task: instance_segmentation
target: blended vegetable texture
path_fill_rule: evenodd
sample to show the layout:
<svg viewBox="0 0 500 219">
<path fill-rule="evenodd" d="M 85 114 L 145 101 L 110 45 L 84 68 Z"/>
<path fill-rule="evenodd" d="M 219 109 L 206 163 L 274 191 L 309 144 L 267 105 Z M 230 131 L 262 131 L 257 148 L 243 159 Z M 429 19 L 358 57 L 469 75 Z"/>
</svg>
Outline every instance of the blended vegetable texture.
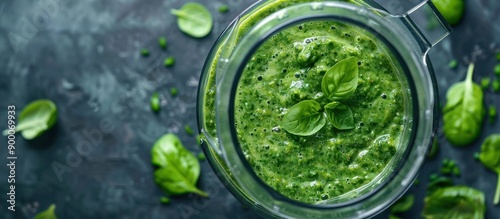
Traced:
<svg viewBox="0 0 500 219">
<path fill-rule="evenodd" d="M 403 134 L 412 121 L 405 118 L 410 109 L 406 109 L 408 98 L 405 89 L 406 85 L 399 77 L 400 67 L 383 43 L 379 41 L 370 33 L 353 25 L 331 21 L 311 21 L 290 27 L 272 36 L 259 48 L 248 62 L 238 85 L 235 103 L 235 124 L 239 141 L 246 158 L 257 175 L 266 183 L 284 196 L 307 203 L 315 203 L 342 195 L 355 190 L 374 181 L 395 157 L 396 151 L 404 147 L 399 146 Z M 312 136 L 297 136 L 289 133 L 279 126 L 288 109 L 303 100 L 314 100 L 324 106 L 330 102 L 322 92 L 321 81 L 326 72 L 338 62 L 352 56 L 358 60 L 359 76 L 358 86 L 353 96 L 343 102 L 351 107 L 356 125 L 352 130 L 338 130 L 329 124 Z M 206 93 L 205 124 L 210 134 L 215 134 L 214 98 L 215 90 L 210 83 Z M 254 23 L 263 18 L 254 15 L 249 22 Z"/>
</svg>

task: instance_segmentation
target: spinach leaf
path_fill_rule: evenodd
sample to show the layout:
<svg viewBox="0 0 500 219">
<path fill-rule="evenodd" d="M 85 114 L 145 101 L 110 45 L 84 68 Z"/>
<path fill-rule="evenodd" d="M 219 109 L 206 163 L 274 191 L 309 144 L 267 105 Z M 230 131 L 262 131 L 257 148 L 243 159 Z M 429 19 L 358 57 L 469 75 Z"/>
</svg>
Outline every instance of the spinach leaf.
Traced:
<svg viewBox="0 0 500 219">
<path fill-rule="evenodd" d="M 393 214 L 405 212 L 411 209 L 414 204 L 415 197 L 413 196 L 415 195 L 408 195 L 404 196 L 395 203 L 390 209 L 391 213 Z"/>
<path fill-rule="evenodd" d="M 28 140 L 31 140 L 42 135 L 46 131 L 53 127 L 57 120 L 57 110 L 56 106 L 53 102 L 49 100 L 41 99 L 32 102 L 25 107 L 22 111 L 19 116 L 19 121 L 17 126 L 16 131 L 21 133 L 24 138 Z"/>
<path fill-rule="evenodd" d="M 494 199 L 494 204 L 497 205 L 500 200 L 500 134 L 494 134 L 486 138 L 481 147 L 481 151 L 479 155 L 480 161 L 488 168 L 496 173 L 498 178 L 497 183 L 496 191 Z"/>
<path fill-rule="evenodd" d="M 155 112 L 159 112 L 160 110 L 160 105 L 161 107 L 159 95 L 156 91 L 151 97 L 150 101 L 151 109 Z"/>
<path fill-rule="evenodd" d="M 450 88 L 447 93 L 447 103 L 443 109 L 444 117 L 444 132 L 446 137 L 450 143 L 456 146 L 464 146 L 469 144 L 478 138 L 481 131 L 484 115 L 485 117 L 485 108 L 483 104 L 483 92 L 480 86 L 473 82 L 472 80 L 474 65 L 470 64 L 466 80 L 463 82 L 457 83 Z"/>
<path fill-rule="evenodd" d="M 327 71 L 322 80 L 322 91 L 329 99 L 334 100 L 340 100 L 345 99 L 353 95 L 357 88 L 358 84 L 358 67 L 357 60 L 355 57 L 351 57 L 340 61 Z"/>
<path fill-rule="evenodd" d="M 309 136 L 314 134 L 324 127 L 326 123 L 326 119 L 323 114 L 321 105 L 317 102 L 313 100 L 306 100 L 300 102 L 289 109 L 287 113 L 284 117 L 282 121 L 281 127 L 290 133 L 301 136 Z"/>
<path fill-rule="evenodd" d="M 441 188 L 424 198 L 424 204 L 423 217 L 427 219 L 483 219 L 485 212 L 484 194 L 482 192 L 472 188 L 463 186 L 455 186 L 451 187 Z"/>
<path fill-rule="evenodd" d="M 159 138 L 152 148 L 152 165 L 159 167 L 155 172 L 155 182 L 167 193 L 176 195 L 188 193 L 194 193 L 204 197 L 208 197 L 208 194 L 196 188 L 196 183 L 200 174 L 200 166 L 198 161 L 195 156 L 190 153 L 182 144 L 179 138 L 173 134 L 168 134 Z"/>
<path fill-rule="evenodd" d="M 55 211 L 56 206 L 55 204 L 51 204 L 48 209 L 37 214 L 34 218 L 35 219 L 58 219 L 57 214 L 56 216 Z"/>
<path fill-rule="evenodd" d="M 352 129 L 355 127 L 353 114 L 351 108 L 347 105 L 337 102 L 333 102 L 328 104 L 324 107 L 325 109 L 326 114 L 329 121 L 334 127 L 341 130 L 345 130 Z"/>
<path fill-rule="evenodd" d="M 186 4 L 182 6 L 180 10 L 172 9 L 171 12 L 173 15 L 177 16 L 177 24 L 180 30 L 185 33 L 193 37 L 197 38 L 201 38 L 207 36 L 211 31 L 213 24 L 213 19 L 211 14 L 202 4 L 198 3 L 191 2 Z"/>
</svg>

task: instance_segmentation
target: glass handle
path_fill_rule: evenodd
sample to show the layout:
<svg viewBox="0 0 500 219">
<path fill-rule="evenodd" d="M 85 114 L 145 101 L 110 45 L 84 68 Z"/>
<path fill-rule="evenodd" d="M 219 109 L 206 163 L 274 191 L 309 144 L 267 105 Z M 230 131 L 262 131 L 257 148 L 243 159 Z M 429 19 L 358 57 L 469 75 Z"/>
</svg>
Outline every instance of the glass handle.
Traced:
<svg viewBox="0 0 500 219">
<path fill-rule="evenodd" d="M 425 0 L 402 15 L 399 16 L 406 20 L 415 31 L 419 34 L 421 39 L 426 43 L 426 47 L 430 48 L 434 46 L 446 37 L 450 33 L 452 29 L 442 16 L 434 5 L 430 0 Z"/>
</svg>

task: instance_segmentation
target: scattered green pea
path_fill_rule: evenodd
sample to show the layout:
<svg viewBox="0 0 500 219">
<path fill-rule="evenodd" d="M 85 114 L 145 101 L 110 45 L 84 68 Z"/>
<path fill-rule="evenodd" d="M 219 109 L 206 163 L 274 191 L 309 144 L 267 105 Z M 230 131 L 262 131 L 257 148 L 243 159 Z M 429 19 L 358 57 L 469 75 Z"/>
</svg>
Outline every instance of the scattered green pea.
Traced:
<svg viewBox="0 0 500 219">
<path fill-rule="evenodd" d="M 167 41 L 165 37 L 160 37 L 158 40 L 159 45 L 162 49 L 166 49 L 167 47 Z"/>
<path fill-rule="evenodd" d="M 500 62 L 500 53 L 497 53 L 496 57 L 498 61 L 499 60 Z"/>
<path fill-rule="evenodd" d="M 491 79 L 487 77 L 484 77 L 483 79 L 482 77 L 481 84 L 482 89 L 487 90 L 491 83 Z"/>
<path fill-rule="evenodd" d="M 497 111 L 495 106 L 493 105 L 492 104 L 489 108 L 488 112 L 489 111 L 488 115 L 489 113 L 489 120 L 490 124 L 493 124 L 495 121 L 497 115 Z"/>
<path fill-rule="evenodd" d="M 500 64 L 496 64 L 494 68 L 494 73 L 498 76 L 500 76 Z"/>
<path fill-rule="evenodd" d="M 193 135 L 194 133 L 193 129 L 188 125 L 186 125 L 184 126 L 185 132 L 189 135 Z"/>
<path fill-rule="evenodd" d="M 499 79 L 495 79 L 492 84 L 492 87 L 495 93 L 496 91 L 496 93 L 500 92 L 500 81 Z"/>
<path fill-rule="evenodd" d="M 205 161 L 206 159 L 206 157 L 204 153 L 202 152 L 200 152 L 200 154 L 199 152 L 197 156 L 199 161 Z"/>
<path fill-rule="evenodd" d="M 145 49 L 140 50 L 142 51 L 140 52 L 143 57 L 148 57 L 150 55 L 150 51 L 149 50 L 144 48 Z"/>
<path fill-rule="evenodd" d="M 156 91 L 151 97 L 150 101 L 151 109 L 155 112 L 159 112 L 160 110 L 161 103 L 160 102 L 159 94 Z"/>
<path fill-rule="evenodd" d="M 178 89 L 174 87 L 170 89 L 170 93 L 172 97 L 174 97 L 178 95 Z"/>
<path fill-rule="evenodd" d="M 175 58 L 173 57 L 169 57 L 165 59 L 164 64 L 165 67 L 170 67 L 174 65 L 175 63 Z"/>
<path fill-rule="evenodd" d="M 460 174 L 460 169 L 459 171 L 457 164 L 456 166 L 456 162 L 450 159 L 444 159 L 442 165 L 441 169 L 441 173 L 447 175 L 454 174 L 452 175 L 459 176 Z"/>
<path fill-rule="evenodd" d="M 450 61 L 448 65 L 450 69 L 453 69 L 457 67 L 458 65 L 458 61 L 454 59 Z"/>
<path fill-rule="evenodd" d="M 203 141 L 202 137 L 204 137 L 200 134 L 196 136 L 196 140 L 198 145 L 202 145 Z"/>
<path fill-rule="evenodd" d="M 478 153 L 480 152 L 475 152 L 474 155 L 474 159 L 478 161 L 479 161 L 480 154 Z"/>
<path fill-rule="evenodd" d="M 432 143 L 431 149 L 428 155 L 428 159 L 433 159 L 437 154 L 439 150 L 439 143 L 437 139 L 438 138 L 434 138 L 433 145 Z"/>
<path fill-rule="evenodd" d="M 221 5 L 220 7 L 219 5 L 218 11 L 221 13 L 227 13 L 229 11 L 229 7 L 226 5 Z"/>
<path fill-rule="evenodd" d="M 160 200 L 161 203 L 164 204 L 169 204 L 170 203 L 170 199 L 167 197 L 161 197 Z"/>
<path fill-rule="evenodd" d="M 420 184 L 419 178 L 418 180 L 417 178 L 414 182 L 414 185 L 417 186 Z"/>
</svg>

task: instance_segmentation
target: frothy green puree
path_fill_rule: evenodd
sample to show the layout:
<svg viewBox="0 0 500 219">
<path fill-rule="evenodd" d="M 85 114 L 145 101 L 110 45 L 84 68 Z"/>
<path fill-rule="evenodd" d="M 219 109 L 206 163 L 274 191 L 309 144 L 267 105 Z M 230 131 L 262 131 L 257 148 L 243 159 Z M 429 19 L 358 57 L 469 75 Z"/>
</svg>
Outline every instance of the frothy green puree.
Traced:
<svg viewBox="0 0 500 219">
<path fill-rule="evenodd" d="M 312 21 L 293 26 L 278 33 L 267 40 L 257 51 L 248 63 L 238 86 L 235 104 L 235 120 L 239 141 L 246 158 L 257 175 L 267 184 L 285 196 L 308 203 L 314 203 L 341 195 L 354 190 L 373 181 L 387 166 L 395 154 L 405 122 L 405 107 L 403 90 L 395 64 L 387 53 L 388 49 L 371 34 L 362 29 L 352 25 L 330 21 Z M 352 108 L 356 125 L 355 129 L 340 131 L 329 124 L 312 136 L 302 137 L 293 135 L 280 128 L 281 120 L 289 108 L 303 100 L 316 100 L 323 106 L 330 102 L 321 92 L 321 80 L 326 71 L 338 62 L 349 57 L 356 57 L 359 61 L 359 81 L 357 90 L 351 98 L 342 101 Z M 205 120 L 211 134 L 215 134 L 213 95 L 213 83 L 206 93 L 207 98 Z M 262 17 L 251 17 L 249 22 L 258 21 Z M 283 6 L 277 5 L 275 9 Z"/>
</svg>

